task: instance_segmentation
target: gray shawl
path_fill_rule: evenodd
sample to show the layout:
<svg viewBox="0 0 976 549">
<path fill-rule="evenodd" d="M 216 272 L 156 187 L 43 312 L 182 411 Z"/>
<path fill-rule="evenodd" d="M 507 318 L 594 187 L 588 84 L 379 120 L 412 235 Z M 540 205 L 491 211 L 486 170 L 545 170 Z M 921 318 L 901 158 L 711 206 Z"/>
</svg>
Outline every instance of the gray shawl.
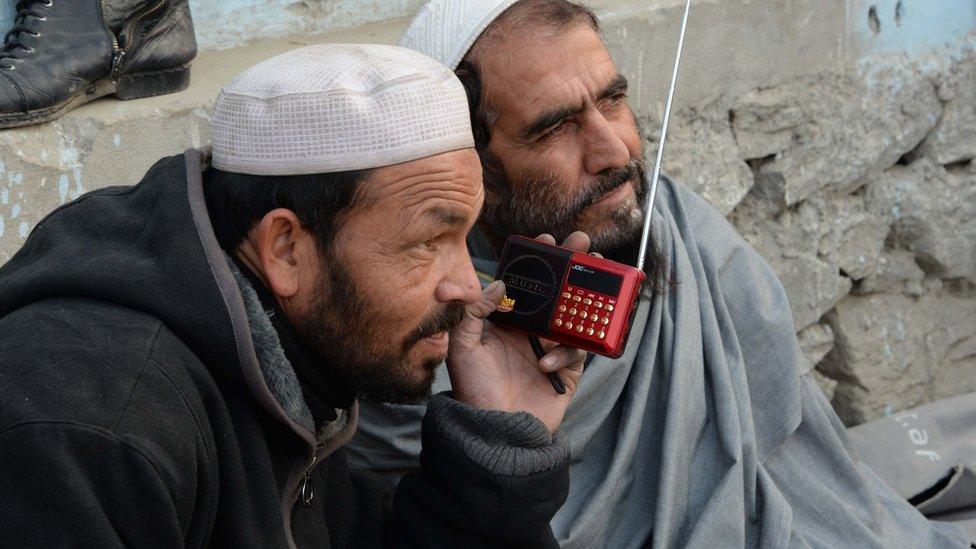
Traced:
<svg viewBox="0 0 976 549">
<path fill-rule="evenodd" d="M 969 547 L 963 531 L 952 524 L 930 522 L 858 460 L 836 415 L 811 377 L 797 341 L 785 291 L 768 265 L 713 208 L 681 185 L 663 182 L 655 209 L 654 233 L 678 279 L 676 288 L 641 305 L 625 356 L 615 360 L 597 357 L 589 363 L 562 427 L 570 441 L 572 460 L 570 497 L 552 521 L 553 532 L 564 547 Z M 359 433 L 350 446 L 353 464 L 397 474 L 416 465 L 423 407 L 393 406 L 364 408 Z"/>
</svg>

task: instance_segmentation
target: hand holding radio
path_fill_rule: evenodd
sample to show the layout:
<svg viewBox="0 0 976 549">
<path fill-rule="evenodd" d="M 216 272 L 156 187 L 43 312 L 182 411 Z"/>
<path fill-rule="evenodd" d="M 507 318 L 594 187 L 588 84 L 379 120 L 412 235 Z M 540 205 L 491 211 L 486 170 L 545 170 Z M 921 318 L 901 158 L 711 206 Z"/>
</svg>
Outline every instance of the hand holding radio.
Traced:
<svg viewBox="0 0 976 549">
<path fill-rule="evenodd" d="M 544 422 L 551 433 L 559 426 L 582 375 L 585 351 L 543 340 L 542 344 L 546 352 L 541 359 L 537 357 L 524 334 L 487 322 L 486 317 L 494 311 L 505 294 L 505 285 L 497 280 L 484 290 L 480 301 L 468 307 L 463 321 L 452 333 L 447 363 L 455 398 L 476 408 L 509 411 L 525 411 L 534 415 Z M 557 372 L 567 388 L 566 394 L 555 394 L 547 375 Z M 583 235 L 568 238 L 564 245 L 576 247 L 585 253 L 590 241 Z"/>
</svg>

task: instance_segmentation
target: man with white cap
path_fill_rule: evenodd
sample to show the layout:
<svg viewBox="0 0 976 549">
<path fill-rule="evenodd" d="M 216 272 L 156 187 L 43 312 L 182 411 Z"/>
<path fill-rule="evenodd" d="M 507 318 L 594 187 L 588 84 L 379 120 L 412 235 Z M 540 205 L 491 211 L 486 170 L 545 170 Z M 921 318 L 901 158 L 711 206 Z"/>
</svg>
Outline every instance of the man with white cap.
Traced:
<svg viewBox="0 0 976 549">
<path fill-rule="evenodd" d="M 772 270 L 716 211 L 682 185 L 664 179 L 654 208 L 648 278 L 655 295 L 639 307 L 626 353 L 618 360 L 593 356 L 564 422 L 572 453 L 570 496 L 551 524 L 563 547 L 969 547 L 964 533 L 953 525 L 930 522 L 886 485 L 851 452 L 844 429 L 808 371 L 811 367 L 797 344 L 789 304 Z M 591 237 L 594 249 L 615 260 L 633 265 L 639 243 L 645 182 L 640 130 L 627 101 L 627 84 L 600 38 L 598 18 L 588 9 L 566 0 L 432 0 L 422 7 L 401 38 L 400 44 L 427 53 L 455 70 L 468 90 L 476 145 L 485 171 L 486 199 L 482 220 L 468 242 L 480 271 L 495 273 L 491 262 L 507 235 L 548 232 L 558 237 L 580 229 Z M 367 407 L 350 452 L 356 462 L 396 475 L 416 465 L 421 407 Z M 448 388 L 450 381 L 442 377 L 434 387 Z"/>
<path fill-rule="evenodd" d="M 426 546 L 555 546 L 548 521 L 567 495 L 568 445 L 557 429 L 581 374 L 583 353 L 556 345 L 539 361 L 523 337 L 482 323 L 505 289 L 499 284 L 480 290 L 464 241 L 481 208 L 483 190 L 463 88 L 451 71 L 420 53 L 392 46 L 324 45 L 303 48 L 270 59 L 242 73 L 221 91 L 213 112 L 213 154 L 195 150 L 158 161 L 137 186 L 96 190 L 56 210 L 37 226 L 21 250 L 0 271 L 0 456 L 0 538 L 9 546 L 315 547 Z M 365 472 L 350 472 L 342 447 L 356 429 L 357 396 L 402 403 L 428 397 L 434 368 L 446 358 L 455 392 L 433 396 L 425 422 L 423 465 L 392 493 Z M 567 382 L 568 394 L 554 395 L 545 374 L 556 371 Z M 576 235 L 569 244 L 585 251 L 587 238 Z"/>
</svg>

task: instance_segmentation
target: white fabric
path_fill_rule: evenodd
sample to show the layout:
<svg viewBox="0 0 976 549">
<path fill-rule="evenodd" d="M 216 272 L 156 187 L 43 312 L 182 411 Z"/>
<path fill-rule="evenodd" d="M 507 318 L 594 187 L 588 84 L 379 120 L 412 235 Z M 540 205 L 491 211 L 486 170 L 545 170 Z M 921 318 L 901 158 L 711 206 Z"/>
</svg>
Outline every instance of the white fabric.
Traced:
<svg viewBox="0 0 976 549">
<path fill-rule="evenodd" d="M 322 44 L 297 49 L 266 60 L 241 73 L 219 93 L 212 118 L 213 166 L 226 171 L 259 175 L 289 175 L 336 172 L 365 169 L 391 165 L 473 146 L 467 100 L 463 87 L 451 71 L 429 57 L 408 49 L 384 45 Z"/>
<path fill-rule="evenodd" d="M 452 69 L 456 69 L 463 57 L 490 23 L 518 0 L 431 0 L 424 5 L 405 30 L 398 43 L 401 46 L 421 52 L 439 61 Z"/>
</svg>

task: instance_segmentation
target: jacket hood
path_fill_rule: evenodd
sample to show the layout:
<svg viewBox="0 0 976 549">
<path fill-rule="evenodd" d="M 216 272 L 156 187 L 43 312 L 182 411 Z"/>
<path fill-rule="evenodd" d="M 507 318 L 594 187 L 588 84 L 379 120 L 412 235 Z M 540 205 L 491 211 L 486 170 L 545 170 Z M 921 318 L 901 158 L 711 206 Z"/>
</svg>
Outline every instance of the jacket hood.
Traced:
<svg viewBox="0 0 976 549">
<path fill-rule="evenodd" d="M 156 316 L 193 350 L 210 371 L 223 384 L 250 391 L 266 409 L 314 446 L 314 436 L 285 413 L 269 390 L 261 374 L 241 291 L 213 232 L 203 195 L 201 174 L 208 153 L 191 149 L 183 154 L 159 160 L 135 187 L 111 187 L 93 191 L 53 211 L 36 226 L 21 249 L 0 270 L 0 318 L 31 303 L 50 298 L 77 297 L 108 301 Z"/>
</svg>

